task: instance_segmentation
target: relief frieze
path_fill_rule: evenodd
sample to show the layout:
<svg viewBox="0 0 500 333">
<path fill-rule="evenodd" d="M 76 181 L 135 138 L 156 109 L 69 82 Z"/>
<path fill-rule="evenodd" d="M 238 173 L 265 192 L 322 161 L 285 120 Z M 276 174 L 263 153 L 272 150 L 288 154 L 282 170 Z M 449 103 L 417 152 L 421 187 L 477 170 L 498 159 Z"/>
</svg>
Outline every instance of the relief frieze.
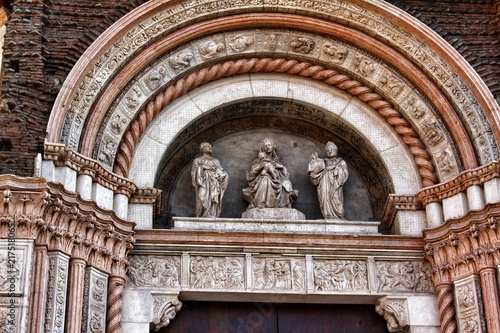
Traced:
<svg viewBox="0 0 500 333">
<path fill-rule="evenodd" d="M 254 289 L 275 290 L 300 290 L 304 289 L 305 273 L 305 265 L 302 260 L 275 258 L 253 258 L 253 265 Z"/>
<path fill-rule="evenodd" d="M 409 261 L 397 262 L 383 261 L 377 263 L 378 292 L 433 292 L 433 287 L 430 278 L 430 265 L 421 262 Z"/>
<path fill-rule="evenodd" d="M 174 288 L 180 286 L 180 257 L 174 256 L 161 257 L 143 256 L 133 256 L 130 260 L 130 266 L 127 275 L 127 281 L 129 285 L 137 287 L 149 287 L 160 286 L 163 288 Z"/>
<path fill-rule="evenodd" d="M 314 260 L 314 285 L 316 291 L 368 291 L 368 278 L 366 261 L 336 260 Z"/>
<path fill-rule="evenodd" d="M 191 258 L 190 267 L 190 285 L 192 288 L 239 289 L 244 289 L 244 258 L 230 257 L 196 256 Z"/>
</svg>

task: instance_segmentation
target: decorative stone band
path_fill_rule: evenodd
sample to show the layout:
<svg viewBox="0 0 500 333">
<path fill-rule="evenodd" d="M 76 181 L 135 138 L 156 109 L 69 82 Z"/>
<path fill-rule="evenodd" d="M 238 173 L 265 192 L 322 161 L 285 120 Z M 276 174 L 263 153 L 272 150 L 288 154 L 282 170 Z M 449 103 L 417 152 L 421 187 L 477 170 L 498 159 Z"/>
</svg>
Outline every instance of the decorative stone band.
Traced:
<svg viewBox="0 0 500 333">
<path fill-rule="evenodd" d="M 114 212 L 100 208 L 95 202 L 83 200 L 77 193 L 66 191 L 62 184 L 49 183 L 43 178 L 22 178 L 11 175 L 0 175 L 0 237 L 7 238 L 9 223 L 16 223 L 16 239 L 35 239 L 35 245 L 46 245 L 49 251 L 59 251 L 71 256 L 84 259 L 89 265 L 108 273 L 123 276 L 128 265 L 126 258 L 134 243 L 134 223 L 120 219 Z"/>
<path fill-rule="evenodd" d="M 47 160 L 52 160 L 58 166 L 66 166 L 78 172 L 78 174 L 88 175 L 92 177 L 93 181 L 111 190 L 117 194 L 123 194 L 130 198 L 136 190 L 136 187 L 134 183 L 125 178 L 112 173 L 107 170 L 98 162 L 90 158 L 84 156 L 78 153 L 62 144 L 46 143 L 44 149 L 44 158 Z"/>
<path fill-rule="evenodd" d="M 459 175 L 450 181 L 425 188 L 416 195 L 418 199 L 424 206 L 432 202 L 439 202 L 444 199 L 451 197 L 461 192 L 463 192 L 469 187 L 473 185 L 482 185 L 489 181 L 500 177 L 500 162 L 496 161 L 483 166 L 463 172 Z"/>
</svg>

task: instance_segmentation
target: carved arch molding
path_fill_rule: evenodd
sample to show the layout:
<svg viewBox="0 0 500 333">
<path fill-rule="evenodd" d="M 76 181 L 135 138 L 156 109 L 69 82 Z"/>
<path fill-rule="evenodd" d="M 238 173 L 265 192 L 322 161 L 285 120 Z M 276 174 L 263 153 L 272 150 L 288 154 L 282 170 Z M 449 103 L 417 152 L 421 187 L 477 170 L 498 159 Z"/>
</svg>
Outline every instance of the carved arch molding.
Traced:
<svg viewBox="0 0 500 333">
<path fill-rule="evenodd" d="M 101 162 L 105 168 L 126 176 L 135 147 L 145 129 L 159 112 L 175 99 L 194 88 L 221 77 L 254 72 L 272 72 L 293 74 L 321 81 L 341 89 L 362 100 L 380 113 L 408 146 L 425 186 L 455 177 L 460 171 L 497 159 L 498 149 L 491 123 L 497 123 L 495 112 L 496 105 L 484 86 L 460 59 L 453 57 L 455 52 L 428 29 L 409 16 L 408 22 L 394 21 L 397 15 L 408 16 L 379 2 L 352 4 L 341 2 L 303 1 L 268 3 L 264 1 L 244 1 L 233 3 L 204 1 L 169 4 L 160 1 L 141 6 L 111 27 L 91 46 L 76 65 L 56 101 L 49 124 L 48 141 L 59 142 Z M 272 9 L 275 13 L 252 13 Z M 301 14 L 287 14 L 292 8 Z M 425 34 L 409 24 L 414 22 Z"/>
</svg>

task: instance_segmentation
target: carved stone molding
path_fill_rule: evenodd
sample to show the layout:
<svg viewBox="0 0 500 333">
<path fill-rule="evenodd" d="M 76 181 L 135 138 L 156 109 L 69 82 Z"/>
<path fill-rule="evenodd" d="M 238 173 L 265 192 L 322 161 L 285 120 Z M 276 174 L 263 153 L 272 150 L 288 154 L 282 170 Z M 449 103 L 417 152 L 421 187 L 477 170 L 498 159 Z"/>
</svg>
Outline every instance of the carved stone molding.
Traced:
<svg viewBox="0 0 500 333">
<path fill-rule="evenodd" d="M 92 177 L 93 181 L 103 186 L 112 190 L 118 194 L 123 194 L 129 197 L 136 191 L 136 187 L 134 183 L 125 178 L 112 173 L 107 170 L 98 162 L 92 159 L 82 155 L 67 147 L 61 144 L 46 143 L 44 147 L 44 158 L 47 160 L 52 160 L 58 166 L 66 166 L 78 172 L 78 174 L 88 175 Z"/>
<path fill-rule="evenodd" d="M 94 202 L 84 200 L 76 193 L 65 190 L 62 184 L 49 183 L 43 178 L 22 178 L 10 175 L 0 175 L 0 237 L 7 238 L 9 225 L 15 224 L 16 237 L 20 239 L 35 239 L 35 245 L 46 245 L 49 251 L 59 251 L 85 260 L 89 265 L 109 273 L 124 276 L 127 263 L 127 254 L 132 249 L 134 241 L 134 223 L 125 221 L 117 217 L 114 212 L 102 209 Z"/>
<path fill-rule="evenodd" d="M 432 202 L 439 202 L 444 199 L 464 191 L 469 187 L 473 185 L 482 185 L 486 182 L 495 178 L 500 178 L 500 162 L 495 161 L 483 166 L 479 167 L 475 169 L 469 170 L 462 173 L 456 177 L 446 182 L 423 189 L 417 194 L 418 201 L 422 203 L 424 206 Z"/>
<path fill-rule="evenodd" d="M 104 333 L 106 328 L 107 293 L 108 287 L 108 276 L 91 267 L 87 267 L 85 273 L 84 291 L 83 300 L 82 327 L 82 333 Z"/>
<path fill-rule="evenodd" d="M 47 293 L 45 306 L 44 307 L 44 328 L 46 332 L 56 332 L 60 333 L 64 332 L 66 308 L 66 296 L 69 272 L 69 257 L 61 253 L 56 252 L 52 252 L 47 255 L 48 259 L 46 293 Z"/>
<path fill-rule="evenodd" d="M 181 309 L 182 305 L 182 302 L 178 300 L 178 298 L 174 296 L 153 295 L 153 319 L 151 323 L 153 331 L 159 331 L 162 327 L 166 327 L 175 316 Z"/>
<path fill-rule="evenodd" d="M 408 319 L 408 311 L 406 301 L 405 299 L 388 297 L 383 297 L 377 300 L 375 309 L 378 314 L 383 316 L 386 321 L 389 332 L 406 332 L 409 324 Z"/>
<path fill-rule="evenodd" d="M 412 195 L 400 195 L 390 194 L 387 200 L 382 220 L 390 227 L 393 223 L 398 211 L 402 210 L 411 211 L 415 211 L 422 210 L 423 206 L 416 196 Z"/>
</svg>

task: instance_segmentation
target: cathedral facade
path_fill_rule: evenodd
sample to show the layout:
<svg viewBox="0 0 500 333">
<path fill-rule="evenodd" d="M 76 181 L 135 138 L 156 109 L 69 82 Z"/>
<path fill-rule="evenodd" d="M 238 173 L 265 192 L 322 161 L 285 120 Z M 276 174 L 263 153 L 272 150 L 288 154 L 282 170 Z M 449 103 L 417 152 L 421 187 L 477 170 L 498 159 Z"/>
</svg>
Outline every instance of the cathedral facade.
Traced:
<svg viewBox="0 0 500 333">
<path fill-rule="evenodd" d="M 500 161 L 500 30 L 498 1 L 466 1 L 300 0 L 159 0 L 119 2 L 111 1 L 16 0 L 3 2 L 2 89 L 0 111 L 0 326 L 4 332 L 296 332 L 500 332 Z M 320 164 L 342 163 L 342 171 L 331 171 L 329 181 L 343 173 L 342 184 L 319 185 L 311 179 Z M 209 159 L 218 185 L 210 185 L 215 194 L 200 193 L 195 174 Z M 253 172 L 259 162 L 262 166 L 271 185 L 258 184 Z M 283 202 L 273 206 L 266 195 Z"/>
</svg>

